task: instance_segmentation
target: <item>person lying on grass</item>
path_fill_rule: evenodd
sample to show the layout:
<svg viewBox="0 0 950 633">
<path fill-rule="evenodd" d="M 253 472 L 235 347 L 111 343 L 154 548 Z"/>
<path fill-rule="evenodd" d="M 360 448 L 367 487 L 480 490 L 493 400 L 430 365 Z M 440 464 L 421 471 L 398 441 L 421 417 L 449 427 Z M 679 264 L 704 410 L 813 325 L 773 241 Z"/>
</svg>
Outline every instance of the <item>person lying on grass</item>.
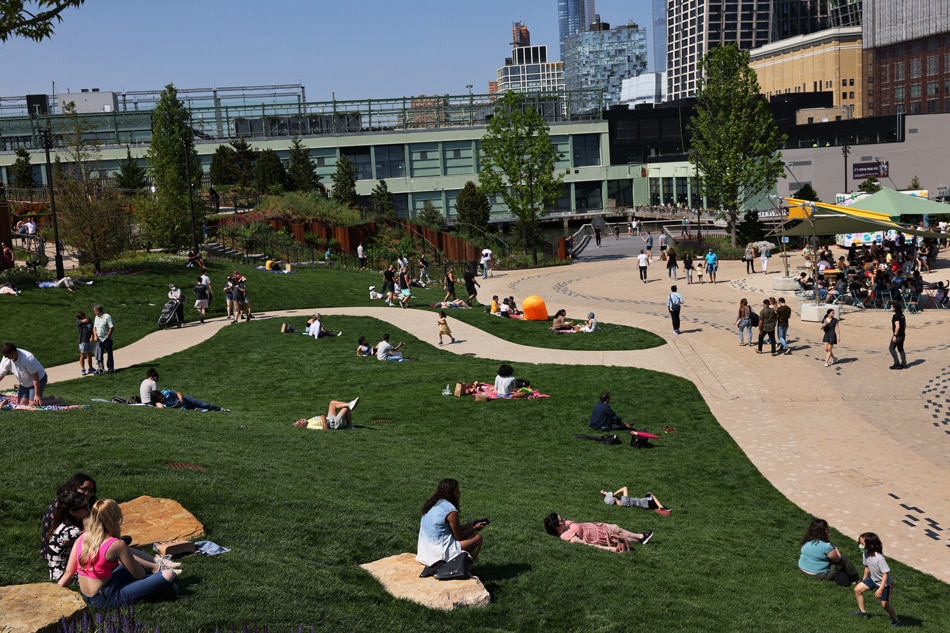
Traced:
<svg viewBox="0 0 950 633">
<path fill-rule="evenodd" d="M 635 498 L 628 496 L 628 487 L 623 487 L 614 492 L 601 490 L 599 494 L 604 495 L 604 503 L 610 505 L 616 505 L 624 507 L 634 507 L 652 510 L 663 516 L 670 516 L 671 510 L 665 507 L 659 500 L 654 497 L 652 493 L 647 493 L 646 497 L 640 498 Z"/>
<path fill-rule="evenodd" d="M 358 397 L 349 402 L 331 400 L 328 407 L 328 413 L 325 415 L 321 414 L 308 419 L 299 419 L 293 424 L 297 427 L 304 427 L 314 430 L 332 430 L 352 428 L 352 417 L 351 412 L 356 407 L 359 402 L 360 398 Z"/>
<path fill-rule="evenodd" d="M 159 408 L 179 408 L 187 410 L 218 411 L 230 412 L 230 409 L 223 408 L 213 404 L 205 402 L 193 397 L 184 395 L 180 392 L 172 390 L 152 391 L 150 398 L 152 406 Z"/>
<path fill-rule="evenodd" d="M 548 533 L 565 541 L 585 544 L 609 551 L 620 553 L 629 551 L 631 543 L 647 544 L 653 537 L 653 531 L 641 533 L 630 532 L 616 525 L 596 522 L 588 522 L 582 523 L 566 520 L 556 513 L 550 513 L 544 520 L 545 529 Z"/>
</svg>

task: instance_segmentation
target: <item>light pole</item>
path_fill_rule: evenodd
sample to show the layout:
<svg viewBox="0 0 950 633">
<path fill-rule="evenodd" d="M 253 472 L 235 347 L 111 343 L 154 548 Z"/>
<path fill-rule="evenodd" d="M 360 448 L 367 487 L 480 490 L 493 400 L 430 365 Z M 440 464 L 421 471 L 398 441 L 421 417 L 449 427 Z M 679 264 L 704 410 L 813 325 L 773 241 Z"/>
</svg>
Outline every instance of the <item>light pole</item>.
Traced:
<svg viewBox="0 0 950 633">
<path fill-rule="evenodd" d="M 842 146 L 842 152 L 844 160 L 844 193 L 848 193 L 848 157 L 850 153 L 850 145 L 846 142 Z"/>
<path fill-rule="evenodd" d="M 50 152 L 52 140 L 50 121 L 48 119 L 45 130 L 43 130 L 43 141 L 46 163 L 45 167 L 51 214 L 53 229 L 55 260 L 57 279 L 61 279 L 65 277 L 64 265 L 63 260 L 58 230 L 58 224 L 53 185 Z"/>
<path fill-rule="evenodd" d="M 182 140 L 184 149 L 184 153 L 186 173 L 186 185 L 188 189 L 188 198 L 191 223 L 192 243 L 192 247 L 195 253 L 198 253 L 197 231 L 193 195 L 193 187 L 190 164 L 190 151 L 189 136 L 184 136 Z M 186 132 L 190 133 L 190 127 Z"/>
<path fill-rule="evenodd" d="M 472 91 L 473 85 L 471 84 L 467 84 L 466 87 L 469 93 L 469 104 L 470 122 L 470 126 L 474 126 L 474 118 L 473 99 L 473 95 Z"/>
</svg>

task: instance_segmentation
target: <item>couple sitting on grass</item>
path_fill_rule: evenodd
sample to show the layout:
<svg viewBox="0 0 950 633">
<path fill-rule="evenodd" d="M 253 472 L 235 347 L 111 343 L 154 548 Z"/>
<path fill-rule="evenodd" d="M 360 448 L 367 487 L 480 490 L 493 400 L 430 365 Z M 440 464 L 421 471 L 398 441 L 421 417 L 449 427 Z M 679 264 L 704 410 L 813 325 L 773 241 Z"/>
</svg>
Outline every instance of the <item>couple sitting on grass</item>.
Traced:
<svg viewBox="0 0 950 633">
<path fill-rule="evenodd" d="M 560 334 L 581 332 L 586 333 L 597 331 L 599 328 L 598 322 L 593 312 L 588 313 L 588 320 L 582 324 L 575 324 L 566 320 L 566 312 L 563 308 L 556 312 L 552 322 L 551 329 L 556 333 Z"/>
</svg>

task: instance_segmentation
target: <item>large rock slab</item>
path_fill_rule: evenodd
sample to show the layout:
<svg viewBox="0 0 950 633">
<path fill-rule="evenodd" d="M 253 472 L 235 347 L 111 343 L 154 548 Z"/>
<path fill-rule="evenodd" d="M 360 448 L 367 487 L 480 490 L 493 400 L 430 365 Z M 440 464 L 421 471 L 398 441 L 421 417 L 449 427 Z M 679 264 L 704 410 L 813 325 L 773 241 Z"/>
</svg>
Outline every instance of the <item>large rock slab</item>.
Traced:
<svg viewBox="0 0 950 633">
<path fill-rule="evenodd" d="M 121 504 L 123 519 L 122 534 L 131 536 L 133 545 L 141 548 L 151 546 L 154 542 L 198 539 L 204 535 L 203 525 L 189 512 L 175 500 L 142 496 Z"/>
<path fill-rule="evenodd" d="M 482 607 L 490 604 L 490 595 L 477 577 L 465 580 L 440 581 L 433 578 L 418 578 L 424 567 L 417 562 L 413 553 L 403 553 L 361 565 L 381 583 L 386 591 L 395 597 L 409 600 L 433 609 L 452 610 L 467 607 Z"/>
<path fill-rule="evenodd" d="M 70 621 L 78 616 L 86 606 L 77 592 L 61 587 L 51 582 L 16 585 L 0 587 L 0 633 L 53 633 L 61 630 L 60 623 L 63 617 Z"/>
</svg>

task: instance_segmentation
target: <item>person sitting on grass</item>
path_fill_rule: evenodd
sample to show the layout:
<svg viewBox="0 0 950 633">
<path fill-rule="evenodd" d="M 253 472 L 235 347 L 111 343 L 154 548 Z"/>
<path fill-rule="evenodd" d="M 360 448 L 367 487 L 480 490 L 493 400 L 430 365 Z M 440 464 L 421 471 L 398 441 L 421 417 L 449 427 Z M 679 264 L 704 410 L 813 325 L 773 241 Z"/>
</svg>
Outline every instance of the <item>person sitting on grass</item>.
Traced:
<svg viewBox="0 0 950 633">
<path fill-rule="evenodd" d="M 299 419 L 293 424 L 297 427 L 304 427 L 315 430 L 327 430 L 352 429 L 352 412 L 359 403 L 360 398 L 358 397 L 349 402 L 331 400 L 328 407 L 328 411 L 326 415 L 320 415 L 307 419 Z"/>
<path fill-rule="evenodd" d="M 323 318 L 321 314 L 317 313 L 308 320 L 308 324 L 306 332 L 308 336 L 316 339 L 318 338 L 342 336 L 342 332 L 339 331 L 335 333 L 324 328 L 322 324 Z"/>
<path fill-rule="evenodd" d="M 632 427 L 628 424 L 623 422 L 620 417 L 612 409 L 609 404 L 610 400 L 610 392 L 603 392 L 600 396 L 592 411 L 589 427 L 595 430 L 605 432 L 616 430 L 630 430 Z"/>
<path fill-rule="evenodd" d="M 527 397 L 531 393 L 523 391 L 515 390 L 516 379 L 514 375 L 514 370 L 510 365 L 502 364 L 499 368 L 498 373 L 494 382 L 494 389 L 497 397 L 504 399 L 519 399 Z"/>
<path fill-rule="evenodd" d="M 630 551 L 630 544 L 637 543 L 645 545 L 653 538 L 653 532 L 649 531 L 642 533 L 631 532 L 616 525 L 596 522 L 588 522 L 582 523 L 566 520 L 556 513 L 550 513 L 544 520 L 544 526 L 548 533 L 565 541 L 585 544 L 609 551 L 620 553 Z"/>
<path fill-rule="evenodd" d="M 205 402 L 193 397 L 185 395 L 178 391 L 165 389 L 167 390 L 153 391 L 150 396 L 151 405 L 160 408 L 178 408 L 186 410 L 217 411 L 230 412 L 230 409 L 223 408 L 213 404 Z"/>
<path fill-rule="evenodd" d="M 85 523 L 85 532 L 79 536 L 70 553 L 66 568 L 58 583 L 62 588 L 70 583 L 78 570 L 80 593 L 85 603 L 98 609 L 111 609 L 136 603 L 146 599 L 156 599 L 164 596 L 173 597 L 177 595 L 176 579 L 178 571 L 166 568 L 159 560 L 149 565 L 150 575 L 141 561 L 134 556 L 133 551 L 121 538 L 122 512 L 118 504 L 112 499 L 101 499 L 94 504 Z"/>
<path fill-rule="evenodd" d="M 405 343 L 401 342 L 394 346 L 390 342 L 390 335 L 385 333 L 381 342 L 377 345 L 376 352 L 377 359 L 381 361 L 387 361 L 398 362 L 411 360 L 409 358 L 403 357 L 402 353 L 397 351 L 403 347 Z"/>
<path fill-rule="evenodd" d="M 555 314 L 552 323 L 551 329 L 559 333 L 566 333 L 574 331 L 574 324 L 571 322 L 566 320 L 566 310 L 560 309 Z"/>
<path fill-rule="evenodd" d="M 574 328 L 574 332 L 578 332 L 589 333 L 597 331 L 599 328 L 598 323 L 593 312 L 588 313 L 588 317 L 587 321 L 583 324 L 576 325 Z"/>
<path fill-rule="evenodd" d="M 375 350 L 370 346 L 364 336 L 360 336 L 358 340 L 358 345 L 356 349 L 356 356 L 371 356 L 375 354 Z"/>
<path fill-rule="evenodd" d="M 645 498 L 635 498 L 628 496 L 628 487 L 623 487 L 615 492 L 601 490 L 599 494 L 604 495 L 604 503 L 610 505 L 616 505 L 624 507 L 634 507 L 652 510 L 663 516 L 670 516 L 671 510 L 667 508 L 649 492 Z"/>
<path fill-rule="evenodd" d="M 816 518 L 812 521 L 801 542 L 801 552 L 798 564 L 800 571 L 810 578 L 833 581 L 840 586 L 848 586 L 859 581 L 859 575 L 852 562 L 833 545 L 829 541 L 829 526 L 826 520 Z"/>
</svg>

